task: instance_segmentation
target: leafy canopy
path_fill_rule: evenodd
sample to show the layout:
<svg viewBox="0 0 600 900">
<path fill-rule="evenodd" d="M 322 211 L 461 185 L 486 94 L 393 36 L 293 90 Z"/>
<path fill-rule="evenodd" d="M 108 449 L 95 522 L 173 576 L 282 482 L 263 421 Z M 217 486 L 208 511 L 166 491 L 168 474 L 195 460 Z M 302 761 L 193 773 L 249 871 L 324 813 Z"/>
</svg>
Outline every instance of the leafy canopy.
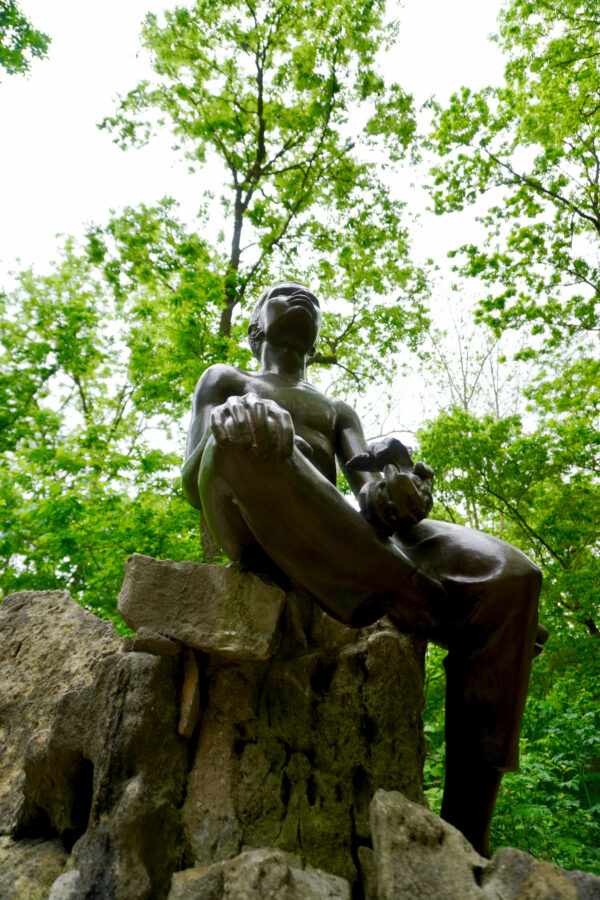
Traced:
<svg viewBox="0 0 600 900">
<path fill-rule="evenodd" d="M 600 228 L 600 13 L 596 0 L 568 0 L 541 2 L 513 0 L 501 12 L 498 42 L 507 55 L 504 85 L 474 93 L 465 88 L 453 96 L 447 108 L 436 107 L 435 125 L 428 144 L 443 160 L 435 165 L 432 192 L 436 211 L 441 213 L 489 198 L 487 211 L 480 217 L 488 236 L 482 245 L 469 244 L 459 249 L 463 273 L 481 278 L 492 290 L 482 302 L 479 313 L 498 329 L 529 324 L 533 332 L 547 336 L 546 344 L 536 343 L 536 349 L 550 348 L 577 335 L 597 333 L 600 278 L 597 251 Z"/>
<path fill-rule="evenodd" d="M 187 401 L 184 371 L 176 381 L 158 377 L 157 366 L 169 355 L 165 346 L 169 341 L 175 356 L 179 348 L 166 308 L 159 319 L 151 307 L 145 317 L 135 310 L 144 303 L 143 289 L 125 298 L 106 281 L 102 267 L 94 261 L 89 247 L 79 248 L 69 239 L 52 273 L 40 276 L 30 270 L 20 273 L 15 291 L 0 298 L 0 389 L 3 400 L 0 416 L 0 493 L 3 511 L 0 532 L 0 577 L 3 590 L 68 588 L 75 597 L 102 615 L 114 617 L 125 557 L 134 551 L 175 558 L 200 558 L 197 518 L 181 497 L 177 472 L 179 458 L 175 453 L 157 449 L 158 434 L 168 435 Z"/>
<path fill-rule="evenodd" d="M 42 32 L 35 29 L 26 17 L 20 10 L 15 0 L 0 0 L 0 64 L 8 74 L 23 74 L 29 71 L 33 58 L 42 58 L 46 56 L 50 41 L 50 37 Z"/>
<path fill-rule="evenodd" d="M 393 197 L 368 155 L 383 146 L 389 160 L 400 161 L 412 141 L 415 125 L 411 99 L 396 83 L 387 87 L 375 64 L 375 53 L 394 39 L 396 25 L 383 25 L 383 0 L 363 5 L 331 0 L 308 0 L 292 6 L 282 0 L 198 2 L 166 12 L 162 23 L 153 15 L 147 16 L 142 38 L 158 77 L 155 83 L 143 82 L 122 98 L 117 113 L 103 122 L 123 148 L 145 143 L 158 128 L 169 127 L 179 150 L 202 179 L 207 164 L 221 166 L 223 184 L 214 185 L 217 206 L 204 197 L 207 239 L 215 252 L 214 269 L 222 280 L 221 310 L 217 330 L 227 340 L 241 303 L 276 279 L 294 277 L 308 282 L 323 298 L 335 301 L 335 309 L 326 319 L 316 363 L 337 364 L 360 379 L 381 355 L 391 363 L 393 349 L 401 340 L 418 341 L 424 318 L 424 276 L 411 264 L 402 204 Z M 374 349 L 362 366 L 357 344 Z"/>
</svg>

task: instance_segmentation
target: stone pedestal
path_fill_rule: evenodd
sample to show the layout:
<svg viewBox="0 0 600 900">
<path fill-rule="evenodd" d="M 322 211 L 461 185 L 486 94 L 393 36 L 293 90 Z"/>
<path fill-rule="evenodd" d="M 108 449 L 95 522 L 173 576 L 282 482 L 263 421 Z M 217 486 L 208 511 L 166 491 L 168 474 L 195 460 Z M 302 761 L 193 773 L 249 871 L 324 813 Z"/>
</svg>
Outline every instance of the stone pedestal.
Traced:
<svg viewBox="0 0 600 900">
<path fill-rule="evenodd" d="M 291 853 L 302 864 L 322 869 L 355 883 L 360 846 L 370 846 L 369 803 L 376 789 L 397 790 L 416 801 L 422 801 L 423 732 L 422 727 L 424 645 L 398 633 L 387 620 L 358 631 L 335 622 L 305 596 L 288 594 L 234 568 L 157 561 L 137 555 L 129 560 L 118 606 L 127 622 L 202 649 L 195 654 L 200 686 L 197 726 L 186 713 L 179 726 L 192 736 L 193 758 L 183 812 L 195 864 L 205 866 L 232 858 L 248 847 L 271 847 Z M 193 696 L 194 667 L 188 657 L 183 697 Z"/>
<path fill-rule="evenodd" d="M 204 673 L 204 709 L 198 730 L 184 813 L 196 864 L 204 865 L 234 856 L 244 847 L 276 847 L 297 856 L 300 861 L 355 882 L 358 847 L 370 844 L 369 803 L 376 788 L 400 790 L 414 800 L 422 800 L 422 770 L 424 747 L 421 723 L 423 696 L 423 649 L 384 624 L 357 633 L 328 622 L 325 627 L 318 610 L 306 610 L 313 618 L 301 636 L 288 625 L 297 612 L 297 599 L 288 597 L 281 643 L 275 656 L 265 664 L 227 663 L 209 658 Z M 316 635 L 309 626 L 320 625 Z"/>
</svg>

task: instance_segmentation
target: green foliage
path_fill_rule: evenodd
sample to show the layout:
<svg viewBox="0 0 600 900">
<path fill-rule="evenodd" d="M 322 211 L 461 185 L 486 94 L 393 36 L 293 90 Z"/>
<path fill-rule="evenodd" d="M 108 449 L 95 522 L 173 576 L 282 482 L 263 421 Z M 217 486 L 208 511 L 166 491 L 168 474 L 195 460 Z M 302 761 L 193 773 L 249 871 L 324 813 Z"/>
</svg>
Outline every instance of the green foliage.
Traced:
<svg viewBox="0 0 600 900">
<path fill-rule="evenodd" d="M 437 470 L 434 492 L 437 503 L 433 516 L 488 530 L 525 550 L 543 568 L 544 580 L 540 617 L 552 634 L 541 658 L 535 662 L 523 733 L 520 771 L 505 778 L 492 831 L 493 846 L 511 845 L 566 867 L 600 872 L 599 840 L 600 776 L 597 661 L 599 627 L 598 586 L 600 579 L 600 487 L 598 477 L 600 430 L 590 424 L 589 408 L 571 409 L 567 417 L 558 414 L 548 382 L 527 392 L 537 400 L 538 424 L 527 429 L 519 416 L 497 418 L 490 414 L 478 415 L 457 407 L 441 413 L 419 432 L 420 455 Z M 441 650 L 429 653 L 427 720 L 429 751 L 425 784 L 434 803 L 441 801 L 443 765 L 443 702 Z"/>
<path fill-rule="evenodd" d="M 435 165 L 432 191 L 437 213 L 458 209 L 487 195 L 489 208 L 481 218 L 488 236 L 482 246 L 471 244 L 459 249 L 463 273 L 480 278 L 492 289 L 481 305 L 480 314 L 497 329 L 526 325 L 546 337 L 546 345 L 536 344 L 538 350 L 559 345 L 574 335 L 598 330 L 599 271 L 595 249 L 600 233 L 600 169 L 599 165 L 600 107 L 597 100 L 600 89 L 600 11 L 596 2 L 533 3 L 528 0 L 512 0 L 503 10 L 497 40 L 508 56 L 504 86 L 473 93 L 466 88 L 453 96 L 447 109 L 436 106 L 435 125 L 428 145 L 446 159 Z"/>
<path fill-rule="evenodd" d="M 14 292 L 2 297 L 0 380 L 0 482 L 5 514 L 1 529 L 0 558 L 2 589 L 64 587 L 104 615 L 113 615 L 124 558 L 134 550 L 160 556 L 200 558 L 197 515 L 183 504 L 178 483 L 179 454 L 155 449 L 182 443 L 182 419 L 197 380 L 208 365 L 221 360 L 242 367 L 255 365 L 245 344 L 244 303 L 276 278 L 303 278 L 333 307 L 325 310 L 322 338 L 313 364 L 335 365 L 352 386 L 385 376 L 401 339 L 416 344 L 425 321 L 423 275 L 411 265 L 401 205 L 391 197 L 365 153 L 383 145 L 390 159 L 400 160 L 413 137 L 412 101 L 397 84 L 387 87 L 375 68 L 375 52 L 395 36 L 395 25 L 383 25 L 383 2 L 362 6 L 327 0 L 296 5 L 266 0 L 257 5 L 221 1 L 196 3 L 147 18 L 142 35 L 157 74 L 156 85 L 141 84 L 124 98 L 115 117 L 105 122 L 123 145 L 144 142 L 156 127 L 169 126 L 179 147 L 206 182 L 203 165 L 216 159 L 223 165 L 223 186 L 213 185 L 216 205 L 205 190 L 195 234 L 180 223 L 173 199 L 116 213 L 105 226 L 90 226 L 83 246 L 68 240 L 51 273 L 21 272 Z M 349 123 L 359 107 L 364 124 L 361 137 Z M 352 152 L 359 137 L 364 157 Z"/>
<path fill-rule="evenodd" d="M 597 340 L 600 288 L 597 247 L 600 234 L 600 8 L 597 2 L 508 0 L 502 10 L 497 40 L 506 55 L 505 84 L 474 93 L 464 88 L 453 96 L 445 109 L 433 103 L 434 125 L 426 143 L 438 155 L 430 191 L 438 214 L 476 204 L 485 237 L 479 242 L 460 247 L 453 254 L 456 271 L 487 286 L 476 315 L 499 335 L 519 330 L 520 356 L 530 376 L 515 416 L 476 414 L 470 407 L 451 408 L 426 425 L 421 435 L 421 455 L 437 469 L 438 515 L 487 529 L 516 544 L 536 559 L 544 571 L 541 618 L 552 633 L 547 648 L 535 665 L 523 732 L 521 770 L 507 777 L 496 814 L 493 840 L 521 848 L 567 867 L 600 871 L 597 653 L 599 628 L 600 526 L 598 363 Z M 440 727 L 439 702 L 431 719 L 436 740 Z"/>
<path fill-rule="evenodd" d="M 510 844 L 544 859 L 548 859 L 568 869 L 579 868 L 600 874 L 600 775 L 598 693 L 590 683 L 580 683 L 577 694 L 573 697 L 571 673 L 565 670 L 554 687 L 540 696 L 535 671 L 521 741 L 521 762 L 519 772 L 507 776 L 499 803 L 495 837 L 498 844 Z M 572 651 L 587 653 L 590 649 L 589 644 L 573 641 Z M 556 650 L 547 664 L 546 669 L 556 662 Z"/>
<path fill-rule="evenodd" d="M 600 874 L 600 747 L 599 692 L 595 674 L 597 647 L 588 635 L 557 635 L 554 631 L 541 659 L 534 662 L 530 692 L 521 735 L 519 771 L 504 776 L 492 825 L 491 844 L 492 853 L 501 846 L 512 846 L 568 869 L 580 869 Z M 444 679 L 442 659 L 446 652 L 430 646 L 427 657 L 427 703 L 425 713 L 427 756 L 425 767 L 425 788 L 432 809 L 439 813 L 443 791 L 445 758 L 443 709 Z"/>
<path fill-rule="evenodd" d="M 157 128 L 168 127 L 193 170 L 201 172 L 206 162 L 222 166 L 223 184 L 214 190 L 220 211 L 205 206 L 215 267 L 221 279 L 221 308 L 216 330 L 228 339 L 240 305 L 275 280 L 293 278 L 305 281 L 326 301 L 333 301 L 336 310 L 326 314 L 321 345 L 314 364 L 338 365 L 346 384 L 371 378 L 371 363 L 392 364 L 393 353 L 401 341 L 418 342 L 425 320 L 423 275 L 410 263 L 407 232 L 402 224 L 403 205 L 392 197 L 367 154 L 380 147 L 389 159 L 400 160 L 412 142 L 415 124 L 411 98 L 395 83 L 387 87 L 375 64 L 375 53 L 395 37 L 396 25 L 383 25 L 383 0 L 365 6 L 332 0 L 307 0 L 291 6 L 282 0 L 197 2 L 165 12 L 163 21 L 147 15 L 142 38 L 158 77 L 154 85 L 144 81 L 122 98 L 117 113 L 103 122 L 123 148 L 146 143 Z M 225 220 L 221 234 L 214 220 Z M 217 359 L 228 359 L 224 349 Z"/>
<path fill-rule="evenodd" d="M 45 34 L 35 29 L 21 11 L 14 0 L 0 0 L 0 64 L 8 74 L 22 74 L 29 71 L 32 59 L 45 57 L 50 43 L 50 38 Z"/>
<path fill-rule="evenodd" d="M 36 276 L 29 270 L 20 274 L 14 294 L 2 298 L 0 333 L 0 388 L 2 395 L 0 486 L 3 514 L 0 536 L 0 575 L 2 590 L 65 588 L 100 614 L 113 616 L 125 558 L 134 551 L 175 558 L 200 558 L 197 515 L 184 503 L 178 481 L 179 456 L 156 449 L 158 434 L 167 434 L 180 417 L 195 378 L 207 360 L 188 364 L 188 370 L 159 372 L 154 366 L 180 351 L 178 330 L 168 327 L 176 321 L 177 308 L 164 306 L 155 294 L 152 303 L 141 285 L 124 297 L 120 283 L 107 283 L 103 269 L 86 251 L 67 240 L 62 257 L 50 275 Z M 145 317 L 138 311 L 146 303 Z"/>
</svg>

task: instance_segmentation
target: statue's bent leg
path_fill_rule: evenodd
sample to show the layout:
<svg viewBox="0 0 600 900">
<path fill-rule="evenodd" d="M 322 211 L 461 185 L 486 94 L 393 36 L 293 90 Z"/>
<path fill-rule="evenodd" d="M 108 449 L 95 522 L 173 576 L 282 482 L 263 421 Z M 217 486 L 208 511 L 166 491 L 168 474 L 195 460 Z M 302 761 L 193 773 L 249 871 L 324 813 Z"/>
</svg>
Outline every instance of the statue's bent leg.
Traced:
<svg viewBox="0 0 600 900">
<path fill-rule="evenodd" d="M 258 544 L 291 580 L 314 596 L 325 610 L 348 624 L 361 625 L 387 612 L 402 630 L 419 634 L 448 647 L 446 719 L 447 771 L 442 816 L 462 830 L 480 852 L 487 853 L 490 821 L 502 772 L 516 767 L 518 739 L 527 691 L 537 623 L 537 604 L 541 579 L 539 571 L 519 550 L 477 531 L 428 520 L 415 527 L 407 541 L 383 542 L 360 514 L 296 449 L 288 459 L 259 458 L 250 451 L 233 445 L 220 448 L 211 437 L 203 454 L 199 483 L 204 512 L 211 527 L 231 558 L 238 558 Z"/>
<path fill-rule="evenodd" d="M 541 584 L 541 572 L 517 549 L 489 535 L 446 523 L 432 521 L 419 524 L 413 533 L 412 545 L 405 548 L 418 563 L 432 555 L 437 559 L 436 572 L 446 587 L 452 620 L 444 637 L 449 652 L 446 661 L 446 777 L 442 816 L 460 829 L 482 853 L 487 854 L 490 822 L 502 773 L 516 768 L 518 761 L 518 743 L 536 637 L 538 601 Z"/>
<path fill-rule="evenodd" d="M 489 852 L 488 843 L 492 814 L 502 774 L 517 767 L 519 737 L 528 688 L 537 624 L 538 599 L 541 585 L 541 574 L 531 565 L 531 571 L 501 581 L 483 594 L 450 641 L 446 661 L 446 778 L 442 815 L 458 827 L 486 856 Z M 480 632 L 487 636 L 481 645 L 476 636 Z"/>
<path fill-rule="evenodd" d="M 272 455 L 262 459 L 248 449 L 231 444 L 222 447 L 211 437 L 204 450 L 199 477 L 199 490 L 207 522 L 231 559 L 241 559 L 252 551 L 252 541 L 256 542 L 291 580 L 316 598 L 329 613 L 348 624 L 361 625 L 380 617 L 391 597 L 403 590 L 407 598 L 404 627 L 408 630 L 433 637 L 440 632 L 440 617 L 446 613 L 445 594 L 438 584 L 420 571 L 401 549 L 380 540 L 373 529 L 362 516 L 343 496 L 296 448 L 286 460 Z"/>
</svg>

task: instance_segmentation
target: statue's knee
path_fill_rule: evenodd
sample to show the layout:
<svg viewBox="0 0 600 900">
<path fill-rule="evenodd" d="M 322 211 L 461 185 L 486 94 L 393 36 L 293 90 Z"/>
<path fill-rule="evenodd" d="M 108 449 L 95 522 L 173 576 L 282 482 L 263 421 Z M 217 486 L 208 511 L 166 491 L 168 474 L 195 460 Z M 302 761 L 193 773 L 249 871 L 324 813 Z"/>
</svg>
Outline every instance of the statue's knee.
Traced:
<svg viewBox="0 0 600 900">
<path fill-rule="evenodd" d="M 541 589 L 543 576 L 541 570 L 535 564 L 528 560 L 529 565 L 523 577 L 523 581 L 527 587 L 529 593 L 536 602 L 539 596 Z"/>
<path fill-rule="evenodd" d="M 258 456 L 248 448 L 238 444 L 232 443 L 219 444 L 212 436 L 208 441 L 204 453 L 200 473 L 200 483 L 214 480 L 225 482 L 236 494 L 238 488 L 242 490 L 249 484 L 257 484 L 266 477 L 269 469 L 268 460 Z"/>
<path fill-rule="evenodd" d="M 505 560 L 504 575 L 507 585 L 507 591 L 512 588 L 516 593 L 522 595 L 524 599 L 531 598 L 537 602 L 542 582 L 542 573 L 539 567 L 520 551 L 508 544 L 509 552 Z"/>
<path fill-rule="evenodd" d="M 216 472 L 224 471 L 231 467 L 231 463 L 238 463 L 241 452 L 239 446 L 232 443 L 219 444 L 213 436 L 208 439 L 202 460 L 202 469 L 210 469 Z"/>
<path fill-rule="evenodd" d="M 231 445 L 222 446 L 211 436 L 208 440 L 204 450 L 198 476 L 199 492 L 204 501 L 216 493 L 230 492 L 226 485 L 231 484 L 231 473 L 236 471 L 232 458 Z"/>
</svg>

